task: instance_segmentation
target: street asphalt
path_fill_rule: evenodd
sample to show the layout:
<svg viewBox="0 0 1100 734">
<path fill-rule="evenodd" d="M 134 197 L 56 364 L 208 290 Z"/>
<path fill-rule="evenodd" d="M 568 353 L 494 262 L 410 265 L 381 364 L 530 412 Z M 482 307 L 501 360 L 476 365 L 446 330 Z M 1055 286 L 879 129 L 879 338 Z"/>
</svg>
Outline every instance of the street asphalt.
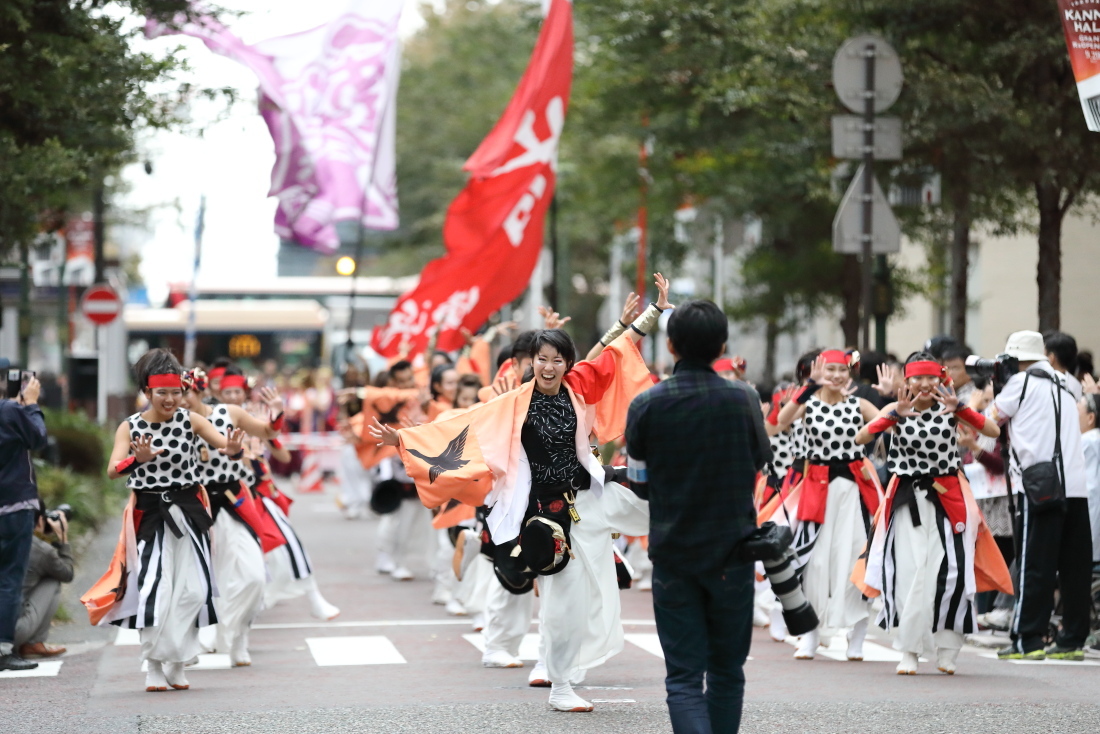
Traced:
<svg viewBox="0 0 1100 734">
<path fill-rule="evenodd" d="M 442 607 L 431 605 L 426 561 L 413 566 L 417 580 L 398 583 L 373 571 L 376 519 L 346 520 L 338 513 L 331 487 L 324 494 L 298 496 L 290 516 L 310 551 L 323 593 L 343 611 L 333 623 L 312 620 L 304 600 L 290 600 L 262 613 L 251 636 L 253 666 L 228 670 L 213 660 L 188 673 L 192 690 L 146 694 L 137 650 L 114 628 L 91 628 L 75 598 L 104 570 L 117 534 L 118 523 L 109 523 L 84 552 L 66 603 L 75 621 L 55 627 L 50 640 L 70 646 L 56 675 L 14 678 L 0 675 L 0 733 L 147 734 L 418 732 L 650 733 L 671 731 L 663 701 L 663 665 L 655 641 L 650 594 L 635 589 L 622 592 L 628 642 L 623 652 L 589 674 L 581 695 L 596 701 L 592 714 L 555 713 L 547 706 L 547 690 L 526 687 L 527 670 L 482 669 L 468 620 L 448 616 Z M 922 663 L 920 676 L 895 676 L 888 639 L 873 637 L 867 662 L 844 662 L 822 654 L 812 661 L 794 661 L 790 644 L 773 642 L 764 629 L 757 629 L 746 672 L 748 683 L 742 732 L 1095 732 L 1100 730 L 1100 659 L 1078 663 L 1015 664 L 991 659 L 991 649 L 969 645 L 960 656 L 957 676 L 940 675 L 931 663 Z M 367 655 L 359 664 L 322 665 L 321 651 L 336 637 L 337 655 L 362 645 L 385 651 L 380 658 Z"/>
</svg>

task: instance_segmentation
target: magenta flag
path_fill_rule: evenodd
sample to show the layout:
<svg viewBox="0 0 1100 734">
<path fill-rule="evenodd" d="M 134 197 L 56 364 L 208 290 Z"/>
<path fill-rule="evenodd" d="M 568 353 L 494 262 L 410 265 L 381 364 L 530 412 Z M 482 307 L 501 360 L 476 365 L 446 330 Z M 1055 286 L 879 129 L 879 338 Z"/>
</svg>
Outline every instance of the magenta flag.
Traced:
<svg viewBox="0 0 1100 734">
<path fill-rule="evenodd" d="M 336 221 L 355 220 L 374 230 L 392 230 L 398 225 L 395 161 L 395 120 L 399 59 L 398 23 L 403 0 L 353 0 L 347 11 L 330 22 L 307 31 L 248 45 L 211 17 L 176 24 L 178 29 L 149 20 L 145 29 L 149 38 L 177 32 L 199 38 L 213 51 L 247 65 L 259 78 L 260 110 L 275 143 L 276 157 L 269 194 L 279 199 L 274 228 L 278 235 L 317 250 L 334 251 L 340 243 L 334 226 Z"/>
</svg>

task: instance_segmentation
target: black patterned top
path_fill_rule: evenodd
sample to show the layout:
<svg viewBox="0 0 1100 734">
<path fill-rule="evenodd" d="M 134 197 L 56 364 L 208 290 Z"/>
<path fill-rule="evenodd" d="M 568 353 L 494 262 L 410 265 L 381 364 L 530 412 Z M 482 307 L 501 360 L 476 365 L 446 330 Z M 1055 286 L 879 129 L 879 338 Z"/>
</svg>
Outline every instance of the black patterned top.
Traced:
<svg viewBox="0 0 1100 734">
<path fill-rule="evenodd" d="M 245 460 L 233 460 L 196 435 L 195 440 L 199 455 L 199 464 L 198 473 L 204 484 L 236 482 L 243 479 L 251 485 L 253 476 Z M 218 404 L 213 407 L 208 419 L 217 431 L 226 436 L 234 426 L 226 404 Z"/>
<path fill-rule="evenodd" d="M 153 436 L 152 449 L 164 451 L 148 462 L 139 463 L 127 477 L 126 486 L 133 490 L 143 490 L 154 489 L 161 490 L 187 487 L 196 484 L 197 458 L 190 415 L 190 411 L 179 407 L 167 422 L 150 422 L 144 419 L 140 413 L 136 413 L 128 418 L 131 442 L 145 436 Z"/>
<path fill-rule="evenodd" d="M 925 475 L 942 476 L 956 473 L 962 464 L 956 440 L 957 420 L 953 415 L 939 416 L 940 405 L 936 404 L 914 417 L 905 417 L 895 427 L 887 458 L 887 467 L 892 474 L 907 476 Z"/>
<path fill-rule="evenodd" d="M 863 456 L 862 448 L 855 443 L 855 436 L 864 424 L 858 397 L 852 396 L 834 405 L 830 405 L 822 401 L 815 395 L 807 402 L 803 422 L 808 457 L 814 463 L 825 463 L 833 461 L 855 461 Z"/>
<path fill-rule="evenodd" d="M 564 387 L 555 395 L 546 395 L 535 389 L 533 393 L 522 436 L 524 448 L 528 456 L 534 483 L 554 485 L 569 481 L 583 469 L 578 459 L 576 442 L 577 416 L 567 391 Z"/>
</svg>

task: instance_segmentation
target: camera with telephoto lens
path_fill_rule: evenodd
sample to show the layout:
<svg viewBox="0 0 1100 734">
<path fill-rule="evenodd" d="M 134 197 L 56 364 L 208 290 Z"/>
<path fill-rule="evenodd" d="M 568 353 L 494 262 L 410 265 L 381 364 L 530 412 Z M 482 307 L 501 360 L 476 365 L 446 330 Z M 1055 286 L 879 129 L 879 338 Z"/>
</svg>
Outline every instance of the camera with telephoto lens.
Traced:
<svg viewBox="0 0 1100 734">
<path fill-rule="evenodd" d="M 972 378 L 980 378 L 992 381 L 995 394 L 999 394 L 1001 390 L 1010 378 L 1019 372 L 1019 362 L 1018 358 L 1002 353 L 991 359 L 986 359 L 973 355 L 966 358 L 965 369 Z"/>
<path fill-rule="evenodd" d="M 796 555 L 792 549 L 793 533 L 789 526 L 780 526 L 769 520 L 757 528 L 738 545 L 737 555 L 741 561 L 760 561 L 773 591 L 781 603 L 783 617 L 789 633 L 795 636 L 803 635 L 817 628 L 819 621 L 815 611 L 804 595 L 799 576 L 795 567 Z"/>
<path fill-rule="evenodd" d="M 43 523 L 43 533 L 49 534 L 54 531 L 49 521 L 59 522 L 63 514 L 64 515 L 66 523 L 71 522 L 73 512 L 71 507 L 68 503 L 59 505 L 56 509 L 48 510 L 43 513 L 44 522 Z"/>
</svg>

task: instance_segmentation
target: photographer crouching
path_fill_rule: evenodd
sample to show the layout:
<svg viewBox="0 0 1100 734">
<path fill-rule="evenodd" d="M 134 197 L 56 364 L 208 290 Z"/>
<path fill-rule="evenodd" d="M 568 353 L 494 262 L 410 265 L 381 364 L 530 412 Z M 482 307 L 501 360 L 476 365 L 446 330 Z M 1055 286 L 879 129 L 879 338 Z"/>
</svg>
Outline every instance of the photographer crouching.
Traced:
<svg viewBox="0 0 1100 734">
<path fill-rule="evenodd" d="M 0 394 L 15 397 L 0 399 L 0 671 L 34 669 L 38 664 L 24 660 L 15 649 L 16 626 L 22 610 L 22 586 L 29 562 L 36 516 L 41 507 L 30 453 L 46 447 L 47 435 L 43 414 L 37 403 L 40 389 L 37 379 L 31 374 L 23 383 L 21 374 L 15 374 L 16 380 L 11 380 L 7 360 L 0 359 Z"/>
<path fill-rule="evenodd" d="M 39 535 L 52 536 L 55 540 L 51 543 L 37 536 L 32 539 L 28 565 L 22 588 L 22 609 L 15 628 L 14 643 L 18 656 L 23 659 L 58 656 L 66 652 L 66 648 L 46 643 L 51 623 L 61 599 L 61 584 L 71 582 L 74 574 L 73 560 L 68 540 L 68 524 L 72 510 L 67 504 L 54 509 L 38 516 L 35 529 Z"/>
<path fill-rule="evenodd" d="M 1083 453 L 1075 396 L 1064 375 L 1052 367 L 1042 335 L 1031 330 L 1010 334 L 1004 353 L 998 359 L 1002 374 L 994 374 L 994 384 L 1004 381 L 991 407 L 993 419 L 1007 425 L 1010 449 L 1010 478 L 1016 501 L 1016 535 L 1020 573 L 1012 630 L 1013 644 L 997 652 L 1000 659 L 1041 660 L 1047 658 L 1063 660 L 1084 660 L 1083 646 L 1090 631 L 1092 544 Z M 1060 591 L 1063 608 L 1062 625 L 1052 645 L 1044 649 L 1044 639 L 1049 631 L 1056 584 Z M 1011 376 L 1002 373 L 1015 362 L 1016 371 Z"/>
</svg>

